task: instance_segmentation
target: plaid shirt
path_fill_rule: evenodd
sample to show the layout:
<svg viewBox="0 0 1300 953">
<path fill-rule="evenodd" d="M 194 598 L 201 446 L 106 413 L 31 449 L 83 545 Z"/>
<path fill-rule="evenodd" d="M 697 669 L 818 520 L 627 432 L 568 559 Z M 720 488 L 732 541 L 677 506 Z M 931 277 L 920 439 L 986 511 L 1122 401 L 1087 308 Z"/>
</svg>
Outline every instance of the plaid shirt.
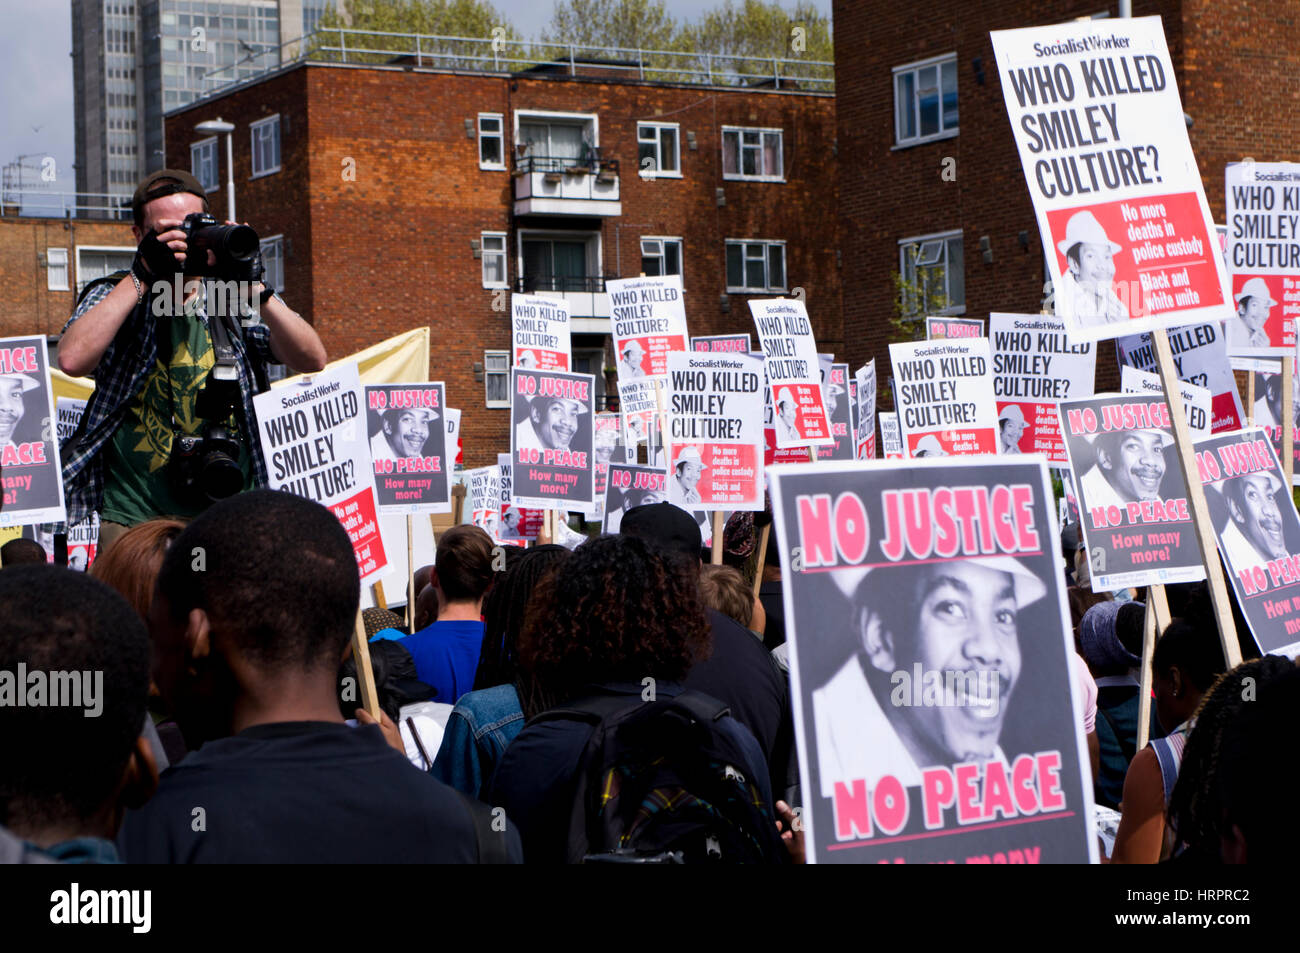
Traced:
<svg viewBox="0 0 1300 953">
<path fill-rule="evenodd" d="M 139 395 L 158 358 L 152 302 L 152 291 L 128 316 L 91 375 L 97 384 L 85 407 L 80 440 L 69 453 L 68 439 L 61 449 L 68 526 L 79 523 L 101 508 L 105 486 L 104 449 L 122 422 L 131 403 Z M 254 484 L 258 487 L 266 486 L 265 463 L 256 426 L 253 403 L 256 388 L 249 360 L 249 353 L 267 363 L 276 361 L 271 351 L 269 329 L 260 324 L 244 327 L 243 334 L 231 337 L 240 367 L 239 381 L 242 401 L 239 416 L 241 435 L 251 459 Z M 104 281 L 86 295 L 64 328 L 63 332 L 110 293 L 114 285 Z M 207 327 L 208 317 L 201 307 L 197 314 Z"/>
</svg>

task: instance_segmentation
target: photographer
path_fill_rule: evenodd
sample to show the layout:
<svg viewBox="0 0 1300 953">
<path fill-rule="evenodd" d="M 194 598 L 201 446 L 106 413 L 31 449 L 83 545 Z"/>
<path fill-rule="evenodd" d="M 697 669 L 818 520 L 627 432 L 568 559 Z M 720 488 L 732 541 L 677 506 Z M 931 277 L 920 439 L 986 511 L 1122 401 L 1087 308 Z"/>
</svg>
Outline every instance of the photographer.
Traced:
<svg viewBox="0 0 1300 953">
<path fill-rule="evenodd" d="M 265 385 L 265 364 L 283 363 L 296 372 L 316 372 L 325 366 L 326 353 L 314 329 L 261 284 L 262 266 L 255 233 L 246 227 L 223 227 L 207 215 L 207 200 L 201 184 L 187 172 L 163 169 L 148 176 L 133 194 L 133 234 L 139 246 L 129 275 L 88 288 L 65 329 L 57 351 L 60 369 L 73 376 L 92 375 L 97 382 L 77 431 L 61 448 L 69 526 L 101 512 L 100 546 L 109 546 L 127 527 L 159 515 L 195 516 L 215 499 L 265 484 L 265 470 L 251 398 Z M 264 323 L 241 328 L 237 310 L 259 308 Z M 224 293 L 209 297 L 203 280 L 214 277 Z"/>
</svg>

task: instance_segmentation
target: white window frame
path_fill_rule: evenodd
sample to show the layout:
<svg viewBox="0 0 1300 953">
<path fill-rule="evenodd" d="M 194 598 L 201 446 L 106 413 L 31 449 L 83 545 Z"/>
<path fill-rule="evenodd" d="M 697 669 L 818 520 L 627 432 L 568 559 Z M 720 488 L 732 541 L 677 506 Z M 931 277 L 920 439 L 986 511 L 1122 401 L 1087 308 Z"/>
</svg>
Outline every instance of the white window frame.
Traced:
<svg viewBox="0 0 1300 953">
<path fill-rule="evenodd" d="M 771 240 L 755 238 L 729 238 L 725 240 L 724 257 L 724 278 L 727 270 L 726 250 L 734 245 L 742 246 L 742 279 L 745 271 L 746 246 L 761 245 L 763 249 L 763 264 L 766 281 L 765 287 L 735 286 L 728 283 L 726 290 L 727 294 L 762 294 L 786 291 L 788 282 L 788 259 L 786 253 L 787 242 L 783 240 Z M 783 283 L 779 286 L 771 284 L 769 250 L 777 245 L 782 249 Z"/>
<path fill-rule="evenodd" d="M 484 364 L 485 406 L 491 409 L 512 407 L 509 382 L 510 380 L 511 350 L 489 349 L 484 351 Z M 494 400 L 489 397 L 489 379 L 494 375 L 503 375 L 506 381 L 505 388 L 506 398 L 502 400 Z M 489 357 L 500 357 L 504 359 L 504 370 L 489 367 Z"/>
<path fill-rule="evenodd" d="M 191 157 L 191 172 L 209 194 L 216 192 L 220 189 L 220 175 L 217 145 L 218 139 L 214 136 L 192 143 L 190 147 Z M 210 186 L 204 179 L 198 167 L 199 163 L 202 159 L 200 153 L 208 153 L 208 158 L 211 163 L 212 177 Z"/>
<path fill-rule="evenodd" d="M 645 178 L 682 178 L 681 163 L 681 136 L 679 124 L 654 121 L 637 121 L 638 174 Z M 665 128 L 674 131 L 674 159 L 675 171 L 663 171 L 663 147 L 662 132 Z M 641 168 L 640 146 L 651 144 L 652 140 L 655 148 L 654 170 Z M 653 136 L 653 140 L 643 137 L 643 130 L 649 130 Z"/>
<path fill-rule="evenodd" d="M 892 149 L 901 149 L 954 137 L 959 134 L 960 103 L 958 107 L 958 125 L 948 129 L 943 128 L 943 64 L 950 62 L 957 65 L 957 55 L 954 51 L 893 68 L 891 81 L 893 86 L 892 100 L 895 129 L 895 144 Z M 931 66 L 935 67 L 939 88 L 939 116 L 940 132 L 928 135 L 920 135 L 920 100 L 914 78 L 912 110 L 918 135 L 910 138 L 904 138 L 899 116 L 899 85 L 901 76 L 908 73 L 917 73 Z M 954 82 L 958 72 L 954 69 Z"/>
<path fill-rule="evenodd" d="M 775 127 L 731 126 L 725 125 L 721 127 L 722 136 L 723 162 L 723 180 L 732 180 L 782 183 L 786 181 L 784 166 L 784 129 Z M 757 146 L 761 165 L 764 152 L 762 142 L 764 134 L 775 133 L 780 137 L 780 148 L 778 152 L 780 167 L 775 174 L 768 172 L 752 175 L 743 173 L 743 155 L 746 148 L 756 148 L 752 146 L 746 146 L 743 140 L 744 133 L 759 133 L 760 140 Z M 727 136 L 730 132 L 738 136 L 737 172 L 725 172 L 725 153 L 727 146 Z"/>
<path fill-rule="evenodd" d="M 272 277 L 270 268 L 266 267 L 263 280 L 263 284 L 278 293 L 283 294 L 285 285 L 285 259 L 284 238 L 283 234 L 276 234 L 260 240 L 260 248 L 263 258 L 264 268 L 268 260 L 267 248 L 272 245 L 279 249 L 275 257 L 279 265 L 279 283 L 274 285 L 267 279 Z"/>
<path fill-rule="evenodd" d="M 480 250 L 482 287 L 486 289 L 509 288 L 508 249 L 508 232 L 480 232 Z M 496 256 L 500 256 L 502 277 L 500 282 L 491 281 L 488 277 L 486 265 L 490 254 Z M 489 250 L 487 246 L 488 239 L 501 239 L 501 245 L 499 249 Z"/>
<path fill-rule="evenodd" d="M 478 113 L 477 120 L 477 144 L 479 160 L 479 169 L 484 170 L 503 171 L 507 169 L 506 162 L 507 156 L 504 117 L 502 113 Z M 499 141 L 499 154 L 502 160 L 498 163 L 485 162 L 483 158 L 483 139 L 496 137 Z M 485 119 L 495 119 L 499 125 L 495 133 L 485 132 L 483 125 Z"/>
<path fill-rule="evenodd" d="M 276 114 L 250 123 L 250 167 L 252 171 L 250 180 L 280 172 L 282 167 L 282 143 L 280 131 L 280 114 Z M 258 163 L 260 156 L 260 144 L 259 139 L 261 130 L 268 127 L 273 127 L 275 131 L 274 137 L 276 160 L 274 167 L 258 169 Z"/>
<path fill-rule="evenodd" d="M 926 266 L 920 262 L 923 252 L 927 253 L 925 257 L 929 257 L 934 253 L 932 249 L 927 250 L 924 246 L 930 243 L 939 243 L 944 267 L 944 295 L 951 301 L 950 285 L 951 263 L 948 256 L 949 240 L 956 238 L 962 238 L 963 302 L 941 309 L 936 309 L 928 312 L 933 314 L 951 316 L 966 314 L 966 307 L 964 291 L 965 284 L 964 261 L 964 233 L 960 228 L 943 232 L 904 238 L 899 240 L 899 274 L 906 283 L 909 279 L 909 247 L 916 244 L 918 262 L 911 265 L 914 280 L 916 266 Z M 927 309 L 918 305 L 918 310 L 906 317 L 921 319 L 927 313 Z M 939 264 L 937 258 L 932 264 Z"/>
<path fill-rule="evenodd" d="M 600 146 L 600 133 L 599 116 L 595 113 L 586 113 L 534 110 L 516 110 L 512 115 L 512 142 L 516 148 L 520 143 L 520 127 L 521 121 L 535 120 L 549 123 L 553 121 L 581 123 L 591 128 L 590 148 L 599 150 Z"/>
<path fill-rule="evenodd" d="M 79 279 L 83 270 L 82 257 L 82 252 L 118 252 L 133 256 L 137 248 L 130 246 L 110 246 L 88 245 L 77 245 L 75 249 L 75 267 L 74 281 L 75 289 L 79 294 L 85 284 Z"/>
<path fill-rule="evenodd" d="M 47 275 L 47 291 L 70 291 L 69 257 L 67 249 L 63 247 L 47 247 L 46 255 Z M 55 282 L 56 268 L 62 270 L 62 284 Z"/>
<path fill-rule="evenodd" d="M 641 257 L 657 257 L 653 254 L 647 255 L 644 248 L 644 242 L 658 242 L 660 246 L 658 257 L 665 258 L 663 244 L 671 242 L 677 245 L 679 273 L 685 284 L 684 269 L 684 243 L 681 236 L 665 236 L 647 235 L 640 238 L 641 246 Z M 661 271 L 661 275 L 669 273 Z"/>
</svg>

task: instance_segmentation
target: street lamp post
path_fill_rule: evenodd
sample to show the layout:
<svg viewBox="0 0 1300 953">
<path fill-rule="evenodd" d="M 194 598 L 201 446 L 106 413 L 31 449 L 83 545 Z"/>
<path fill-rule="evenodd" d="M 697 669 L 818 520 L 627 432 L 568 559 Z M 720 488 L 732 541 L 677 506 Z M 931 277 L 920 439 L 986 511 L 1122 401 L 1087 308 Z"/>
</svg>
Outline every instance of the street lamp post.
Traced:
<svg viewBox="0 0 1300 953">
<path fill-rule="evenodd" d="M 224 134 L 226 150 L 227 188 L 227 220 L 236 222 L 234 181 L 233 176 L 233 132 L 236 126 L 232 123 L 224 122 L 220 118 L 196 124 L 195 128 L 196 132 L 206 135 Z"/>
</svg>

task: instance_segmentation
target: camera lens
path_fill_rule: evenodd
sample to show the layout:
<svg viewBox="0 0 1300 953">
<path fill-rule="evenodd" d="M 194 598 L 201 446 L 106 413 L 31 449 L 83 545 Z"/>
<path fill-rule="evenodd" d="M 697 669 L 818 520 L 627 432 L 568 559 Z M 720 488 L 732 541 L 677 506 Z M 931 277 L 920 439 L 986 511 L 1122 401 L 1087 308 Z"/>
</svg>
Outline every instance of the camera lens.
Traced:
<svg viewBox="0 0 1300 953">
<path fill-rule="evenodd" d="M 234 260 L 245 260 L 250 259 L 256 255 L 260 245 L 258 235 L 253 228 L 243 225 L 228 226 L 223 235 L 224 251 L 227 256 Z"/>
<path fill-rule="evenodd" d="M 233 496 L 243 488 L 243 474 L 237 462 L 224 452 L 213 450 L 204 455 L 200 472 L 200 482 L 203 492 L 210 500 L 217 501 Z"/>
</svg>

